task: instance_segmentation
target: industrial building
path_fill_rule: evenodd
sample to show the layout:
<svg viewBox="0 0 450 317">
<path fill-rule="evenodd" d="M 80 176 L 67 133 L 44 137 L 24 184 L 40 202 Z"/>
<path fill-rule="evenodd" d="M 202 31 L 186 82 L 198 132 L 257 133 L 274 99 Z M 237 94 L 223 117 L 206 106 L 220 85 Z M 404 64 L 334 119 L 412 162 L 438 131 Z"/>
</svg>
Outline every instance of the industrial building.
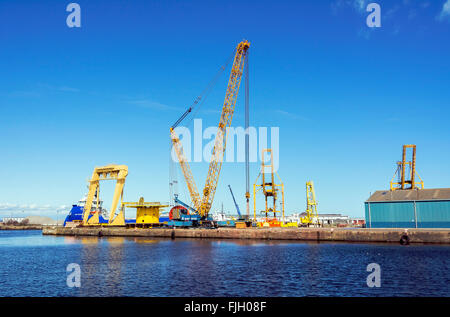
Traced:
<svg viewBox="0 0 450 317">
<path fill-rule="evenodd" d="M 365 202 L 366 222 L 368 228 L 450 228 L 450 188 L 438 188 L 436 189 L 415 189 L 396 191 L 377 191 Z"/>
<path fill-rule="evenodd" d="M 319 213 L 318 216 L 318 223 L 321 225 L 329 225 L 346 224 L 350 224 L 351 222 L 351 218 L 350 220 L 349 216 L 336 213 Z M 308 213 L 304 212 L 300 214 L 300 218 L 302 218 L 306 216 L 307 214 Z"/>
<path fill-rule="evenodd" d="M 369 228 L 450 228 L 450 188 L 424 189 L 424 184 L 422 180 L 415 170 L 416 162 L 416 145 L 403 145 L 403 152 L 402 161 L 397 162 L 397 168 L 396 173 L 390 183 L 390 190 L 380 190 L 371 195 L 369 199 L 365 202 L 365 208 L 366 226 Z M 412 149 L 412 160 L 407 162 L 406 157 L 407 149 Z M 397 174 L 398 180 L 394 180 Z M 420 181 L 416 181 L 418 177 Z"/>
<path fill-rule="evenodd" d="M 1 224 L 2 223 L 15 222 L 20 223 L 26 219 L 25 217 L 14 217 L 10 216 L 12 217 L 4 217 L 0 219 Z"/>
<path fill-rule="evenodd" d="M 392 191 L 376 191 L 365 203 L 366 224 L 368 228 L 450 228 L 450 188 L 442 188 L 440 189 L 416 189 Z"/>
</svg>

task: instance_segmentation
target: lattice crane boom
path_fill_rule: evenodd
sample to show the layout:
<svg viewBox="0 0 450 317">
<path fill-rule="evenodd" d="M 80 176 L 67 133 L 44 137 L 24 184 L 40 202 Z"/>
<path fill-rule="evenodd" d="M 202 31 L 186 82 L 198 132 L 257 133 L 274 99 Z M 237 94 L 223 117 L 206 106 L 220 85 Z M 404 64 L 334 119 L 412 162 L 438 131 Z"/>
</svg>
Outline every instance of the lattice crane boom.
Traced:
<svg viewBox="0 0 450 317">
<path fill-rule="evenodd" d="M 247 41 L 242 41 L 237 46 L 224 102 L 212 153 L 212 159 L 211 159 L 202 198 L 200 198 L 190 167 L 184 155 L 182 146 L 180 141 L 174 130 L 177 125 L 192 111 L 192 107 L 187 110 L 183 115 L 170 129 L 172 142 L 186 182 L 191 198 L 192 203 L 200 216 L 207 217 L 212 204 L 217 186 L 226 146 L 227 130 L 231 125 L 245 62 L 250 43 Z"/>
<path fill-rule="evenodd" d="M 202 217 L 207 216 L 211 207 L 217 186 L 224 155 L 226 148 L 227 128 L 231 126 L 235 106 L 238 94 L 248 49 L 251 44 L 247 41 L 243 41 L 238 44 L 229 80 L 226 94 L 215 140 L 212 156 L 204 189 L 203 190 L 203 198 L 199 209 L 199 213 Z"/>
<path fill-rule="evenodd" d="M 190 195 L 192 203 L 197 211 L 200 206 L 201 201 L 195 181 L 192 172 L 185 156 L 181 142 L 178 137 L 173 127 L 171 127 L 170 130 L 172 143 L 183 173 Z"/>
</svg>

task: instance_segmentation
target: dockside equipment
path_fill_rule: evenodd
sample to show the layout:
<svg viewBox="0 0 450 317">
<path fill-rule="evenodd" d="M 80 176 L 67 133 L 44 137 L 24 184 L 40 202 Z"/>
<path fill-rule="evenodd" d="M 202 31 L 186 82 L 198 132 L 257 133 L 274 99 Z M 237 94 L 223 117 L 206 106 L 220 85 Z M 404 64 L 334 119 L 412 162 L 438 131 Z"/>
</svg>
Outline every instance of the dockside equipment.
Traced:
<svg viewBox="0 0 450 317">
<path fill-rule="evenodd" d="M 100 195 L 100 181 L 107 180 L 116 180 L 116 185 L 113 197 L 112 205 L 110 211 L 107 225 L 114 226 L 125 226 L 125 217 L 121 208 L 116 216 L 116 210 L 120 199 L 123 199 L 123 190 L 125 183 L 126 176 L 128 175 L 128 167 L 124 165 L 116 165 L 114 164 L 95 168 L 89 183 L 89 190 L 83 212 L 82 224 L 83 226 L 100 225 L 99 220 L 99 211 L 97 210 L 91 213 L 91 209 L 95 195 L 97 198 L 97 207 Z"/>
<path fill-rule="evenodd" d="M 230 185 L 228 185 L 231 195 L 237 211 L 238 215 L 238 221 L 235 222 L 236 229 L 237 228 L 244 228 L 251 227 L 253 222 L 249 221 L 249 217 L 247 216 L 242 215 L 239 207 L 235 199 L 232 189 Z"/>
<path fill-rule="evenodd" d="M 256 213 L 256 194 L 262 190 L 265 200 L 265 209 L 261 212 L 265 214 L 265 223 L 268 225 L 262 224 L 258 224 L 262 226 L 281 227 L 284 222 L 284 185 L 279 176 L 274 170 L 272 149 L 263 149 L 261 159 L 261 169 L 253 186 L 254 219 L 255 222 L 257 218 Z M 281 191 L 281 210 L 277 209 L 278 192 Z M 275 181 L 275 178 L 275 174 L 279 181 L 278 185 Z M 258 185 L 258 180 L 261 176 L 261 183 Z M 279 216 L 281 212 L 282 221 L 280 221 Z M 269 156 L 270 163 L 265 159 Z M 269 205 L 270 198 L 272 203 Z"/>
<path fill-rule="evenodd" d="M 397 161 L 397 168 L 395 173 L 390 183 L 390 187 L 391 191 L 397 190 L 414 189 L 424 189 L 424 183 L 418 174 L 416 170 L 416 145 L 403 145 L 402 161 Z M 412 158 L 410 162 L 406 160 L 407 153 L 407 149 L 412 149 Z M 394 180 L 397 175 L 397 181 L 395 182 Z M 416 176 L 418 177 L 420 181 L 417 181 Z"/>
<path fill-rule="evenodd" d="M 198 191 L 189 165 L 184 153 L 181 141 L 175 131 L 175 129 L 186 117 L 193 110 L 193 106 L 199 102 L 200 96 L 194 103 L 194 105 L 188 108 L 183 114 L 170 128 L 170 133 L 172 144 L 185 179 L 193 206 L 193 208 L 203 221 L 208 219 L 208 215 L 211 208 L 218 183 L 220 172 L 226 147 L 227 134 L 227 130 L 231 125 L 241 80 L 250 43 L 245 40 L 238 44 L 235 51 L 234 61 L 232 67 L 225 98 L 223 105 L 217 132 L 215 139 L 213 150 L 205 185 L 201 197 Z"/>
<path fill-rule="evenodd" d="M 159 203 L 161 202 L 146 202 L 142 196 L 138 202 L 121 202 L 121 213 L 125 215 L 125 208 L 136 208 L 136 222 L 132 224 L 127 224 L 127 226 L 133 226 L 146 228 L 147 227 L 157 226 L 164 225 L 160 223 L 160 210 L 169 206 Z"/>
<path fill-rule="evenodd" d="M 318 220 L 317 203 L 315 194 L 314 185 L 313 181 L 308 181 L 306 184 L 306 214 L 305 216 L 300 218 L 301 225 L 306 226 L 314 225 L 318 225 L 319 224 Z"/>
</svg>

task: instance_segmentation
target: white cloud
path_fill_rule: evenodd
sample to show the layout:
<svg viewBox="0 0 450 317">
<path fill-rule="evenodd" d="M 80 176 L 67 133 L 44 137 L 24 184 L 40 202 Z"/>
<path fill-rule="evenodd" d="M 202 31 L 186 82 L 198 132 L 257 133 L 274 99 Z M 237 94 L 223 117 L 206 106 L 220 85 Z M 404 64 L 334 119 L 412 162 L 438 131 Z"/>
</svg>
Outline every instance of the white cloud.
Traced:
<svg viewBox="0 0 450 317">
<path fill-rule="evenodd" d="M 366 8 L 369 1 L 367 0 L 337 0 L 331 4 L 332 13 L 336 15 L 339 8 L 344 6 L 348 6 L 352 7 L 361 14 L 366 12 Z"/>
<path fill-rule="evenodd" d="M 51 93 L 76 93 L 81 91 L 77 88 L 66 86 L 56 86 L 45 83 L 37 83 L 31 87 L 27 90 L 21 90 L 13 91 L 7 94 L 2 94 L 9 97 L 28 98 L 38 98 L 44 95 Z"/>
<path fill-rule="evenodd" d="M 359 38 L 360 37 L 363 38 L 367 40 L 369 40 L 371 36 L 371 35 L 374 31 L 374 28 L 370 28 L 364 27 L 362 28 L 360 28 L 357 34 Z"/>
<path fill-rule="evenodd" d="M 278 109 L 276 109 L 275 112 L 282 115 L 287 116 L 292 119 L 301 120 L 307 120 L 306 118 L 298 115 L 294 113 Z"/>
<path fill-rule="evenodd" d="M 354 0 L 353 2 L 353 6 L 359 11 L 361 12 L 365 12 L 367 6 L 368 0 Z"/>
<path fill-rule="evenodd" d="M 76 88 L 64 86 L 60 86 L 62 87 L 59 87 L 56 89 L 62 92 L 79 92 L 80 90 Z"/>
<path fill-rule="evenodd" d="M 410 20 L 414 19 L 417 15 L 417 11 L 415 10 L 410 10 L 408 14 L 408 19 Z"/>
<path fill-rule="evenodd" d="M 397 5 L 393 7 L 387 10 L 387 11 L 383 16 L 383 20 L 388 20 L 392 18 L 393 18 L 393 17 L 396 12 L 400 10 L 400 6 L 398 5 Z"/>
<path fill-rule="evenodd" d="M 53 206 L 48 204 L 43 205 L 33 204 L 18 204 L 4 203 L 0 203 L 0 218 L 3 217 L 18 216 L 22 217 L 33 216 L 37 215 L 40 216 L 47 216 L 54 217 L 59 213 L 60 215 L 67 214 L 70 210 L 70 206 L 64 205 L 57 206 Z"/>
<path fill-rule="evenodd" d="M 141 99 L 137 100 L 133 100 L 127 102 L 130 104 L 133 104 L 141 107 L 159 110 L 180 110 L 179 108 L 170 106 L 165 104 L 161 104 L 161 103 L 146 99 Z"/>
<path fill-rule="evenodd" d="M 450 0 L 447 0 L 443 5 L 443 7 L 441 12 L 438 17 L 438 20 L 444 20 L 446 18 L 450 18 Z"/>
<path fill-rule="evenodd" d="M 394 30 L 390 33 L 393 35 L 398 35 L 400 31 L 400 27 L 398 26 L 396 26 L 392 29 Z"/>
</svg>

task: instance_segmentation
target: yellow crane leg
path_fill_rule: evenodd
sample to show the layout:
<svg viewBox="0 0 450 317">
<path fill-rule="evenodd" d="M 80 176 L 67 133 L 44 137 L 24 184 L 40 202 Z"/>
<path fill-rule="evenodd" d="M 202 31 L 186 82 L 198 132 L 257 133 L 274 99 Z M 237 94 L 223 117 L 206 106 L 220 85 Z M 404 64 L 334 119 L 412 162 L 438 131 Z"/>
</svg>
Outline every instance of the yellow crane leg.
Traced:
<svg viewBox="0 0 450 317">
<path fill-rule="evenodd" d="M 116 209 L 119 201 L 119 198 L 123 196 L 123 190 L 126 177 L 128 173 L 128 167 L 124 165 L 109 165 L 102 167 L 96 167 L 92 175 L 90 182 L 89 190 L 83 213 L 83 225 L 99 225 L 99 216 L 98 212 L 94 213 L 92 217 L 89 218 L 95 193 L 99 190 L 99 180 L 117 180 L 117 182 L 113 198 L 113 201 L 110 212 L 108 225 L 116 225 L 125 226 L 125 218 L 122 210 L 119 211 L 118 215 L 114 218 Z"/>
<path fill-rule="evenodd" d="M 91 178 L 89 190 L 86 202 L 84 207 L 83 218 L 83 224 L 90 224 L 95 223 L 96 225 L 99 221 L 98 216 L 97 214 L 97 220 L 93 219 L 94 217 L 89 218 L 89 217 L 95 193 L 96 193 L 99 185 L 98 176 L 98 175 L 95 171 Z"/>
<path fill-rule="evenodd" d="M 123 209 L 120 209 L 118 214 L 115 218 L 115 211 L 117 207 L 119 201 L 119 197 L 123 197 L 123 191 L 125 179 L 124 178 L 118 181 L 115 189 L 111 210 L 109 217 L 109 225 L 118 226 L 125 226 L 125 218 L 124 214 Z"/>
</svg>

